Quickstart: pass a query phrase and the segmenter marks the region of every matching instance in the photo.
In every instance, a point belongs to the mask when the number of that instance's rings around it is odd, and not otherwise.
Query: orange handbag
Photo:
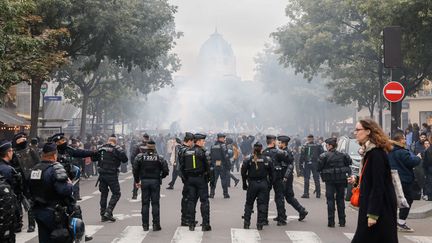
[[[351,205],[355,207],[359,207],[360,193],[360,186],[364,170],[366,167],[368,161],[367,159],[362,169],[360,176],[358,185],[356,187],[352,188],[352,195],[350,201]]]

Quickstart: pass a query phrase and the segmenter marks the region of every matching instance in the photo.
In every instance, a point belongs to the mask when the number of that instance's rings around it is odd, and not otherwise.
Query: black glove
[[[244,188],[242,189],[246,191],[248,189],[248,185],[245,183],[244,182],[242,187]]]

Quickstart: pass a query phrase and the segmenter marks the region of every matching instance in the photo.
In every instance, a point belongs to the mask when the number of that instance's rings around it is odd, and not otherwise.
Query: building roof
[[[4,125],[13,126],[23,126],[31,124],[25,119],[21,117],[20,117],[13,113],[6,110],[7,109],[0,108],[0,124]]]

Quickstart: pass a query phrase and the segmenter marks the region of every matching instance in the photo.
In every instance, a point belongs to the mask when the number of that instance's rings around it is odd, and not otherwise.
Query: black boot
[[[116,220],[113,216],[112,211],[113,210],[107,209],[103,216],[104,218],[105,216],[106,220],[113,222],[117,221]]]
[[[160,224],[153,224],[153,231],[160,231],[161,229],[161,228]]]
[[[245,229],[249,229],[250,227],[250,222],[246,222],[245,220],[244,225],[243,229],[244,228]]]
[[[299,213],[299,217],[298,221],[300,221],[304,220],[307,215],[308,215],[308,211],[304,209],[304,210]]]
[[[202,231],[211,231],[212,229],[210,225],[202,225]]]
[[[300,197],[303,198],[309,198],[309,194],[304,194]]]
[[[86,234],[85,239],[85,241],[90,241],[94,238],[91,236],[87,236]]]
[[[33,225],[29,225],[27,231],[29,233],[36,231],[35,230],[35,226]]]
[[[263,230],[263,225],[261,224],[257,224],[257,230]]]
[[[143,225],[143,230],[145,231],[149,231],[149,225]]]
[[[282,220],[278,220],[277,225],[278,226],[283,226],[287,225],[286,221]]]

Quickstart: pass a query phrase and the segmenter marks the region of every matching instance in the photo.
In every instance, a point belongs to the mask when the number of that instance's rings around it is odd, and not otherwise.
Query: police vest
[[[101,147],[98,151],[100,157],[100,161],[98,163],[98,167],[100,168],[99,172],[102,173],[116,173],[118,172],[118,168],[120,165],[120,161],[116,158],[114,153],[116,152],[114,147],[105,145],[106,146]]]
[[[281,168],[282,166],[282,164],[278,157],[278,155],[280,152],[278,149],[274,148],[267,148],[263,151],[263,155],[267,156],[271,158],[273,163],[276,169],[277,168]]]
[[[7,236],[5,235],[8,231],[14,230],[15,224],[14,226],[15,218],[15,212],[17,203],[16,200],[16,196],[13,192],[12,188],[11,187],[4,179],[0,179],[0,216],[1,220],[0,227],[0,232],[1,236]],[[11,233],[13,232],[8,232]]]
[[[32,198],[36,205],[45,206],[51,205],[52,206],[59,202],[56,197],[57,193],[56,192],[53,184],[47,184],[44,182],[45,172],[48,168],[53,166],[53,164],[43,162],[38,164],[31,170],[30,177],[30,189]]]
[[[161,161],[158,155],[153,153],[142,153],[137,156],[140,156],[140,160],[139,160],[141,164],[140,167],[140,178],[143,179],[160,179],[162,170],[161,169]]]
[[[311,144],[309,143],[305,145],[304,149],[304,153],[306,161],[307,162],[316,162],[318,158],[319,154],[319,153],[320,148],[318,147],[322,145],[315,144]]]
[[[256,158],[251,157],[249,160],[248,174],[248,178],[251,180],[261,180],[266,179],[268,175],[269,165],[270,161],[263,156],[258,156],[260,157]]]
[[[337,151],[328,151],[324,156],[325,163],[323,166],[323,168],[320,173],[323,181],[326,182],[346,182],[346,178],[350,175],[351,171],[350,167],[346,165],[346,161],[347,159],[345,154]]]
[[[204,173],[204,169],[203,160],[202,162],[197,154],[197,150],[195,148],[191,148],[187,150],[186,150],[183,155],[184,157],[184,169],[185,173],[190,174],[202,174]]]
[[[31,152],[32,152],[30,148],[26,148],[24,149],[15,151],[15,154],[18,160],[19,165],[24,174],[24,176],[27,180],[29,176],[30,175],[31,169],[36,163],[36,162],[32,156],[31,157]]]
[[[211,145],[210,154],[213,165],[214,163],[217,166],[221,166],[222,161],[226,158],[223,157],[223,152],[221,144],[216,144],[212,146]]]

